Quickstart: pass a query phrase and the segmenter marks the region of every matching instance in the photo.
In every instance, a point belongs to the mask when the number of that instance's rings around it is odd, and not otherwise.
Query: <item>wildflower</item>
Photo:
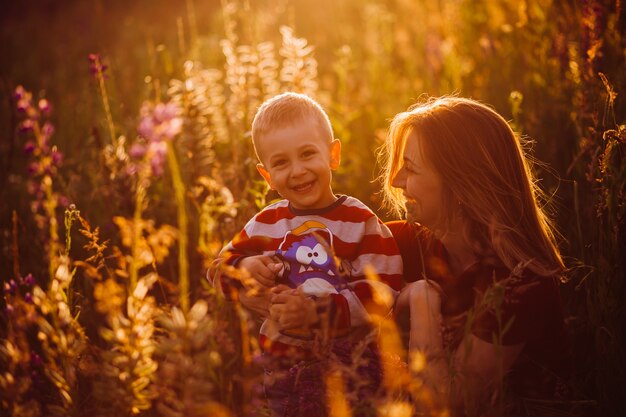
[[[38,107],[42,114],[46,116],[49,116],[51,112],[51,106],[50,102],[47,99],[43,98],[45,99],[40,99],[38,103]]]
[[[35,285],[36,281],[32,275],[32,274],[29,273],[26,277],[23,278],[23,281],[24,285],[31,287],[34,285]]]
[[[105,78],[106,78],[105,72],[108,67],[102,63],[102,58],[99,54],[95,54],[91,53],[88,57],[90,64],[90,71],[96,78],[99,73]]]
[[[151,157],[150,162],[153,174],[156,176],[162,175],[166,156],[167,148],[167,144],[163,142],[156,142],[151,144],[149,148],[149,153]]]
[[[167,155],[167,142],[172,141],[175,137],[182,129],[182,119],[179,115],[179,107],[174,103],[160,103],[155,105],[149,102],[145,102],[142,106],[140,112],[140,120],[137,129],[141,137],[148,142],[138,142],[132,145],[129,154],[133,160],[148,160],[150,170],[154,176],[162,176]],[[141,162],[129,165],[129,174],[142,172]]]
[[[14,91],[14,99],[17,101],[21,100],[24,97],[28,94],[29,94],[24,88],[22,85],[18,85]]]
[[[14,296],[18,288],[17,282],[15,280],[11,279],[8,284],[8,292]],[[5,289],[6,291],[6,286]]]
[[[33,108],[32,107],[31,94],[32,93],[24,91],[23,93],[17,94],[14,96],[18,97],[17,102],[17,110],[22,113],[27,113],[29,109]]]
[[[28,176],[32,176],[36,174],[40,171],[40,166],[37,162],[33,162],[29,164],[27,168],[27,173],[30,175]]]
[[[30,304],[34,303],[33,302],[33,298],[31,293],[29,292],[27,292],[24,296],[24,301],[25,301]]]
[[[160,103],[155,106],[149,102],[145,102],[140,111],[141,118],[139,123],[138,130],[139,134],[150,142],[171,141],[182,129],[182,118],[179,117],[179,107],[174,103]]]
[[[51,153],[52,163],[56,166],[62,165],[61,164],[63,160],[63,155],[55,146],[52,151]]]
[[[20,123],[19,128],[20,133],[25,133],[32,132],[34,128],[34,123],[31,119],[27,119]]]
[[[140,159],[146,154],[147,150],[148,149],[146,145],[142,143],[134,143],[131,147],[129,151],[129,156],[134,159]]]
[[[60,207],[66,208],[70,205],[70,201],[68,197],[63,195],[59,195],[58,198],[58,202]]]
[[[42,127],[41,130],[42,136],[47,145],[47,143],[53,134],[55,130],[53,125],[49,122],[45,122]]]
[[[36,147],[35,146],[34,142],[28,140],[24,146],[23,150],[26,155],[31,155],[34,151]]]

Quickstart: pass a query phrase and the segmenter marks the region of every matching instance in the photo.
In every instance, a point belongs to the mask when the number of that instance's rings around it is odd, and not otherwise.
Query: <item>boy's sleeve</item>
[[[207,278],[210,284],[219,291],[227,298],[232,300],[237,298],[238,290],[243,287],[240,280],[227,272],[229,266],[236,267],[238,262],[245,256],[239,249],[237,242],[243,242],[249,239],[244,229],[238,235],[221,250],[217,258],[213,260],[207,272]]]
[[[267,245],[267,238],[256,236],[250,236],[249,232],[253,231],[254,223],[253,218],[237,235],[234,239],[227,244],[220,252],[218,256],[212,263],[207,272],[207,278],[210,284],[220,291],[229,299],[237,299],[237,294],[239,289],[243,288],[238,272],[234,269],[244,257],[262,254]]]
[[[352,272],[349,287],[338,294],[332,294],[329,315],[338,333],[342,333],[342,329],[364,325],[372,322],[372,315],[386,316],[391,310],[402,284],[402,259],[394,238],[390,231],[374,214],[366,220],[363,235],[357,249],[355,258],[351,260]]]

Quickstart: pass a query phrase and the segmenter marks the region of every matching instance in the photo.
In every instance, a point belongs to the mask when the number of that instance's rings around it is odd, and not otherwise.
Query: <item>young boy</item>
[[[340,140],[334,139],[330,121],[318,103],[303,94],[285,93],[268,100],[259,108],[252,125],[253,146],[260,161],[256,168],[272,189],[277,191],[284,199],[265,208],[251,219],[237,237],[225,247],[209,272],[214,284],[220,287],[228,297],[245,290],[240,282],[224,273],[223,264],[247,270],[251,277],[266,288],[271,288],[269,317],[262,323],[259,340],[267,357],[284,359],[282,366],[266,369],[266,392],[271,410],[278,415],[308,415],[307,406],[297,401],[302,399],[301,374],[293,371],[294,365],[316,361],[325,345],[331,352],[335,346],[346,341],[356,342],[370,322],[370,314],[387,314],[402,280],[402,261],[394,239],[387,228],[368,207],[353,197],[334,194],[331,187],[332,172],[340,165]],[[380,278],[380,282],[367,280],[365,270],[370,266]],[[311,415],[325,414],[322,394],[320,409],[310,408]]]

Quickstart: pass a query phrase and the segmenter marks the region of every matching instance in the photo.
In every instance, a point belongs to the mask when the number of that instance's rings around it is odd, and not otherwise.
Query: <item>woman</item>
[[[555,399],[570,366],[558,286],[564,267],[550,223],[539,204],[540,193],[522,145],[505,120],[490,108],[476,101],[453,97],[442,97],[414,106],[393,118],[384,150],[384,190],[387,202],[397,211],[406,213],[407,221],[389,223],[402,251],[407,284],[397,300],[397,310],[408,309],[410,318],[409,351],[423,353],[428,360],[424,378],[433,388],[448,396],[450,406],[456,413],[471,415],[494,409],[492,405],[520,406],[523,398]],[[498,410],[510,416],[514,409]]]

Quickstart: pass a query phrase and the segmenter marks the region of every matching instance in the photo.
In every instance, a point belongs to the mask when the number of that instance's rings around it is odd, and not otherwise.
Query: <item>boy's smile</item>
[[[264,134],[257,143],[257,151],[262,163],[256,167],[272,189],[276,190],[282,197],[290,201],[293,207],[299,209],[317,209],[326,207],[333,203],[336,199],[331,187],[331,171],[338,167],[340,160],[340,141],[332,140],[314,119],[310,117],[286,126],[276,128]]]

